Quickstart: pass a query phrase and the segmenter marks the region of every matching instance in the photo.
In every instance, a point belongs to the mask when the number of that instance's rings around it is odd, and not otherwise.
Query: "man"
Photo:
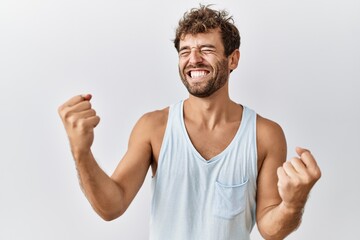
[[[275,123],[256,114],[253,110],[232,101],[229,97],[228,87],[229,75],[238,66],[240,39],[239,32],[226,12],[213,10],[205,6],[201,6],[186,13],[179,23],[174,42],[179,55],[179,74],[189,93],[189,98],[162,110],[148,113],[142,116],[135,126],[130,137],[128,150],[111,177],[107,176],[96,163],[91,151],[94,135],[93,130],[101,120],[90,106],[91,94],[75,96],[59,107],[59,112],[68,135],[72,153],[76,163],[81,185],[85,194],[95,211],[105,220],[115,219],[124,213],[140,188],[151,165],[153,176],[153,196],[150,231],[150,239],[248,239],[255,221],[262,236],[266,239],[283,239],[299,226],[306,201],[312,187],[322,174],[309,150],[296,148],[298,156],[286,162],[286,142],[281,127]]]

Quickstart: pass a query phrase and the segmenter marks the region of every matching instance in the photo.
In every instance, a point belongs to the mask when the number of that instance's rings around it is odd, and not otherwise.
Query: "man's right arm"
[[[140,119],[134,128],[130,137],[128,150],[118,167],[116,176],[109,177],[98,165],[91,151],[91,147],[94,137],[94,129],[100,121],[100,119],[92,108],[90,103],[91,95],[83,95],[74,97],[59,107],[59,112],[65,127],[69,140],[71,149],[76,165],[79,177],[80,184],[85,195],[91,204],[94,210],[105,220],[110,221],[122,215],[130,204],[144,181],[147,172],[150,165],[152,152],[151,149],[149,128],[147,122],[144,117]]]

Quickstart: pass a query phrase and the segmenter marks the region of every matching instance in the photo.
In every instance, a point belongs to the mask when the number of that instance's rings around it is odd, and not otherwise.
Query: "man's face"
[[[225,56],[224,51],[224,47],[221,38],[220,29],[215,29],[205,33],[200,33],[195,35],[187,34],[180,40],[179,49],[179,74],[185,86],[191,95],[204,98],[209,96],[225,85],[229,77],[230,69],[229,71],[228,60]]]

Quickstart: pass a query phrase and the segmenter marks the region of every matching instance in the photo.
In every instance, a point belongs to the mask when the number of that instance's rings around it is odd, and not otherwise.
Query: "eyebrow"
[[[208,48],[216,49],[216,47],[214,45],[210,44],[204,44],[197,47],[201,48],[200,49],[205,47]],[[187,50],[192,49],[188,46],[184,46],[180,48],[179,51],[179,52],[185,50]]]

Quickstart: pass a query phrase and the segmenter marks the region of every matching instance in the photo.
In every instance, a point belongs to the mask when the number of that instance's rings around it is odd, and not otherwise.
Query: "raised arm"
[[[283,239],[292,232],[300,225],[303,211],[310,191],[313,186],[321,175],[320,169],[317,165],[315,160],[309,151],[301,148],[296,149],[298,156],[286,161],[286,141],[282,130],[279,125],[264,118],[258,117],[258,154],[262,161],[259,171],[258,178],[257,205],[257,223],[259,231],[264,238],[270,240],[277,239]]]
[[[134,128],[130,137],[128,150],[118,167],[116,171],[115,177],[109,177],[99,166],[95,160],[91,151],[91,147],[94,137],[94,129],[100,121],[100,119],[92,108],[90,103],[91,95],[81,95],[72,98],[61,106],[58,111],[66,130],[69,140],[71,149],[76,165],[79,177],[80,184],[85,195],[94,209],[103,219],[108,221],[116,218],[123,214],[137,193],[143,182],[149,167],[152,155],[150,141],[150,128],[144,120],[144,117],[140,119]]]

